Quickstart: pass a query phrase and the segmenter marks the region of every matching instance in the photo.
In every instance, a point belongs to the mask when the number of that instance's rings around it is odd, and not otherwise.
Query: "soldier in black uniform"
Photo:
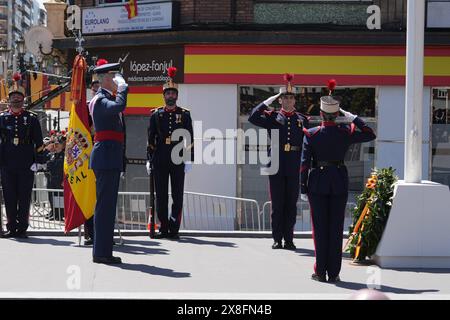
[[[29,224],[29,214],[31,195],[34,179],[34,174],[31,168],[37,169],[36,163],[43,163],[45,160],[43,156],[43,141],[41,127],[36,114],[24,109],[25,90],[16,84],[9,94],[9,108],[0,114],[0,128],[1,142],[0,146],[1,180],[5,202],[7,217],[7,231],[3,236],[8,238],[12,237],[27,238],[26,232]]]
[[[160,224],[160,228],[156,238],[163,238],[180,239],[178,235],[182,217],[184,186],[185,173],[191,169],[194,160],[193,139],[193,132],[192,121],[189,110],[177,106],[178,90],[177,85],[173,82],[174,72],[170,67],[168,70],[170,81],[163,85],[163,91],[164,99],[166,105],[157,109],[152,113],[148,130],[148,136],[147,155],[148,159],[147,166],[147,170],[150,175],[151,165],[153,165],[155,182],[156,198],[156,210]],[[168,182],[170,176],[173,203],[170,218],[168,214]],[[186,143],[180,154],[172,155],[172,150],[181,143]],[[178,138],[172,137],[179,132],[177,129],[184,129],[185,136]]]
[[[313,228],[313,234],[316,256],[316,262],[314,266],[313,280],[325,282],[328,273],[328,281],[333,283],[340,280],[339,275],[341,267],[344,219],[348,193],[348,173],[344,161],[345,155],[351,144],[371,141],[377,137],[371,128],[366,125],[364,121],[355,115],[340,108],[339,100],[331,95],[335,85],[335,81],[329,80],[330,95],[322,97],[320,106],[322,121],[320,126],[306,130],[303,145],[301,175],[301,197],[309,199]],[[351,125],[337,124],[335,121],[340,111],[351,123]]]
[[[253,109],[248,121],[255,125],[269,130],[269,136],[272,136],[272,130],[278,130],[279,134],[279,140],[272,143],[278,143],[279,155],[278,159],[279,167],[278,172],[269,176],[271,198],[272,204],[272,235],[274,240],[273,249],[279,249],[283,248],[282,240],[285,239],[284,248],[290,250],[296,250],[293,240],[294,236],[294,227],[296,222],[297,208],[296,206],[299,194],[300,159],[303,137],[303,128],[308,126],[308,118],[295,110],[295,88],[291,86],[292,75],[286,75],[287,86],[280,88],[280,92],[276,95],[269,98],[257,106]],[[271,103],[278,98],[282,107],[279,112],[268,108]],[[271,162],[273,163],[274,155],[272,155]]]

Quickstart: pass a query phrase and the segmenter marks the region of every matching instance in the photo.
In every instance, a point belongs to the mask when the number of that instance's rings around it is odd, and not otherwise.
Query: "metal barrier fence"
[[[312,231],[310,209],[309,202],[301,201],[297,203],[297,218],[295,227],[294,231]],[[261,231],[271,231],[271,211],[272,209],[271,205],[271,201],[268,201],[263,204],[261,212],[261,219],[262,227]],[[346,206],[346,210],[344,224],[344,231],[347,231],[352,222],[352,211],[356,204],[352,202],[348,202]]]
[[[184,192],[184,198],[182,223],[180,229],[185,230],[226,231],[256,231],[261,230],[260,209],[256,200],[192,192]],[[64,230],[64,207],[63,190],[39,188],[33,188],[29,222],[31,230]],[[118,197],[116,216],[117,226],[122,230],[144,230],[148,229],[150,196],[148,192],[119,192]],[[2,207],[2,221],[6,224],[5,208]],[[172,201],[169,193],[169,213]],[[155,222],[159,224],[157,217]]]
[[[271,231],[271,201],[264,203],[261,210],[257,200],[191,192],[184,192],[183,215],[180,230],[229,231]],[[29,224],[31,230],[64,230],[64,207],[63,190],[35,188],[32,193]],[[117,226],[122,230],[148,230],[150,197],[148,192],[119,192],[118,197],[116,216]],[[300,200],[297,204],[297,222],[295,226],[295,231],[312,231],[309,203]],[[352,213],[355,203],[347,202],[344,226],[344,232],[352,222]],[[6,225],[6,218],[3,195],[0,191],[1,201],[3,206],[1,219],[2,225]],[[171,198],[169,193],[169,211],[172,204]],[[159,224],[157,217],[155,222]]]

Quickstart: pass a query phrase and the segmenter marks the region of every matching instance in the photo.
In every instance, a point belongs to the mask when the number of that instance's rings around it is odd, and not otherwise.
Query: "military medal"
[[[27,117],[25,117],[27,116],[23,117],[24,121],[24,124],[26,127],[27,123]]]
[[[19,143],[19,138],[15,137],[13,140],[13,144],[17,146]]]
[[[181,123],[181,114],[176,114],[176,123]]]
[[[171,137],[167,137],[165,141],[166,144],[170,144],[171,142]]]
[[[297,119],[298,123],[298,127],[302,127],[302,123],[300,119]]]
[[[284,151],[288,152],[288,150],[289,152],[291,148],[290,143],[286,143],[288,144],[285,144],[284,149]]]

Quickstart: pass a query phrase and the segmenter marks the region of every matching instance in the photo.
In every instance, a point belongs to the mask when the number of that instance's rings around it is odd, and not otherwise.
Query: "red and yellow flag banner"
[[[127,10],[128,14],[128,19],[131,19],[137,16],[138,15],[138,11],[137,0],[129,0],[129,1],[125,6]]]
[[[352,45],[186,45],[184,60],[184,83],[191,84],[227,84],[260,85],[280,84],[280,74],[284,74],[287,70],[295,75],[295,84],[321,86],[330,78],[334,78],[341,86],[354,85],[405,85],[406,63],[406,46],[378,45],[374,46]],[[424,61],[424,86],[446,86],[450,81],[450,46],[426,46]]]
[[[72,74],[72,105],[70,113],[64,164],[64,172],[65,176],[64,183],[65,230],[66,233],[73,229],[78,227],[88,219],[93,216],[96,202],[96,193],[95,176],[93,170],[89,169],[89,160],[93,145],[89,127],[88,115],[88,111],[86,103],[86,87],[85,83],[86,61],[82,56],[78,55],[75,59]]]
[[[4,78],[0,76],[0,102],[6,102],[8,99],[8,88],[6,79],[2,79]]]
[[[161,85],[157,86],[129,86],[129,92],[127,98],[127,106],[125,110],[125,115],[149,115],[151,110],[164,105],[163,93],[163,89]]]

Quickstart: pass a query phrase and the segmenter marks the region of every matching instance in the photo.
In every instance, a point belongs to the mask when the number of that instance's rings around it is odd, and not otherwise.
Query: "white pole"
[[[422,127],[423,93],[423,70],[424,48],[424,34],[425,4],[425,0],[408,0],[407,5],[407,40],[406,71],[406,92],[405,115],[405,146],[404,179],[406,183],[421,183],[422,177]]]

